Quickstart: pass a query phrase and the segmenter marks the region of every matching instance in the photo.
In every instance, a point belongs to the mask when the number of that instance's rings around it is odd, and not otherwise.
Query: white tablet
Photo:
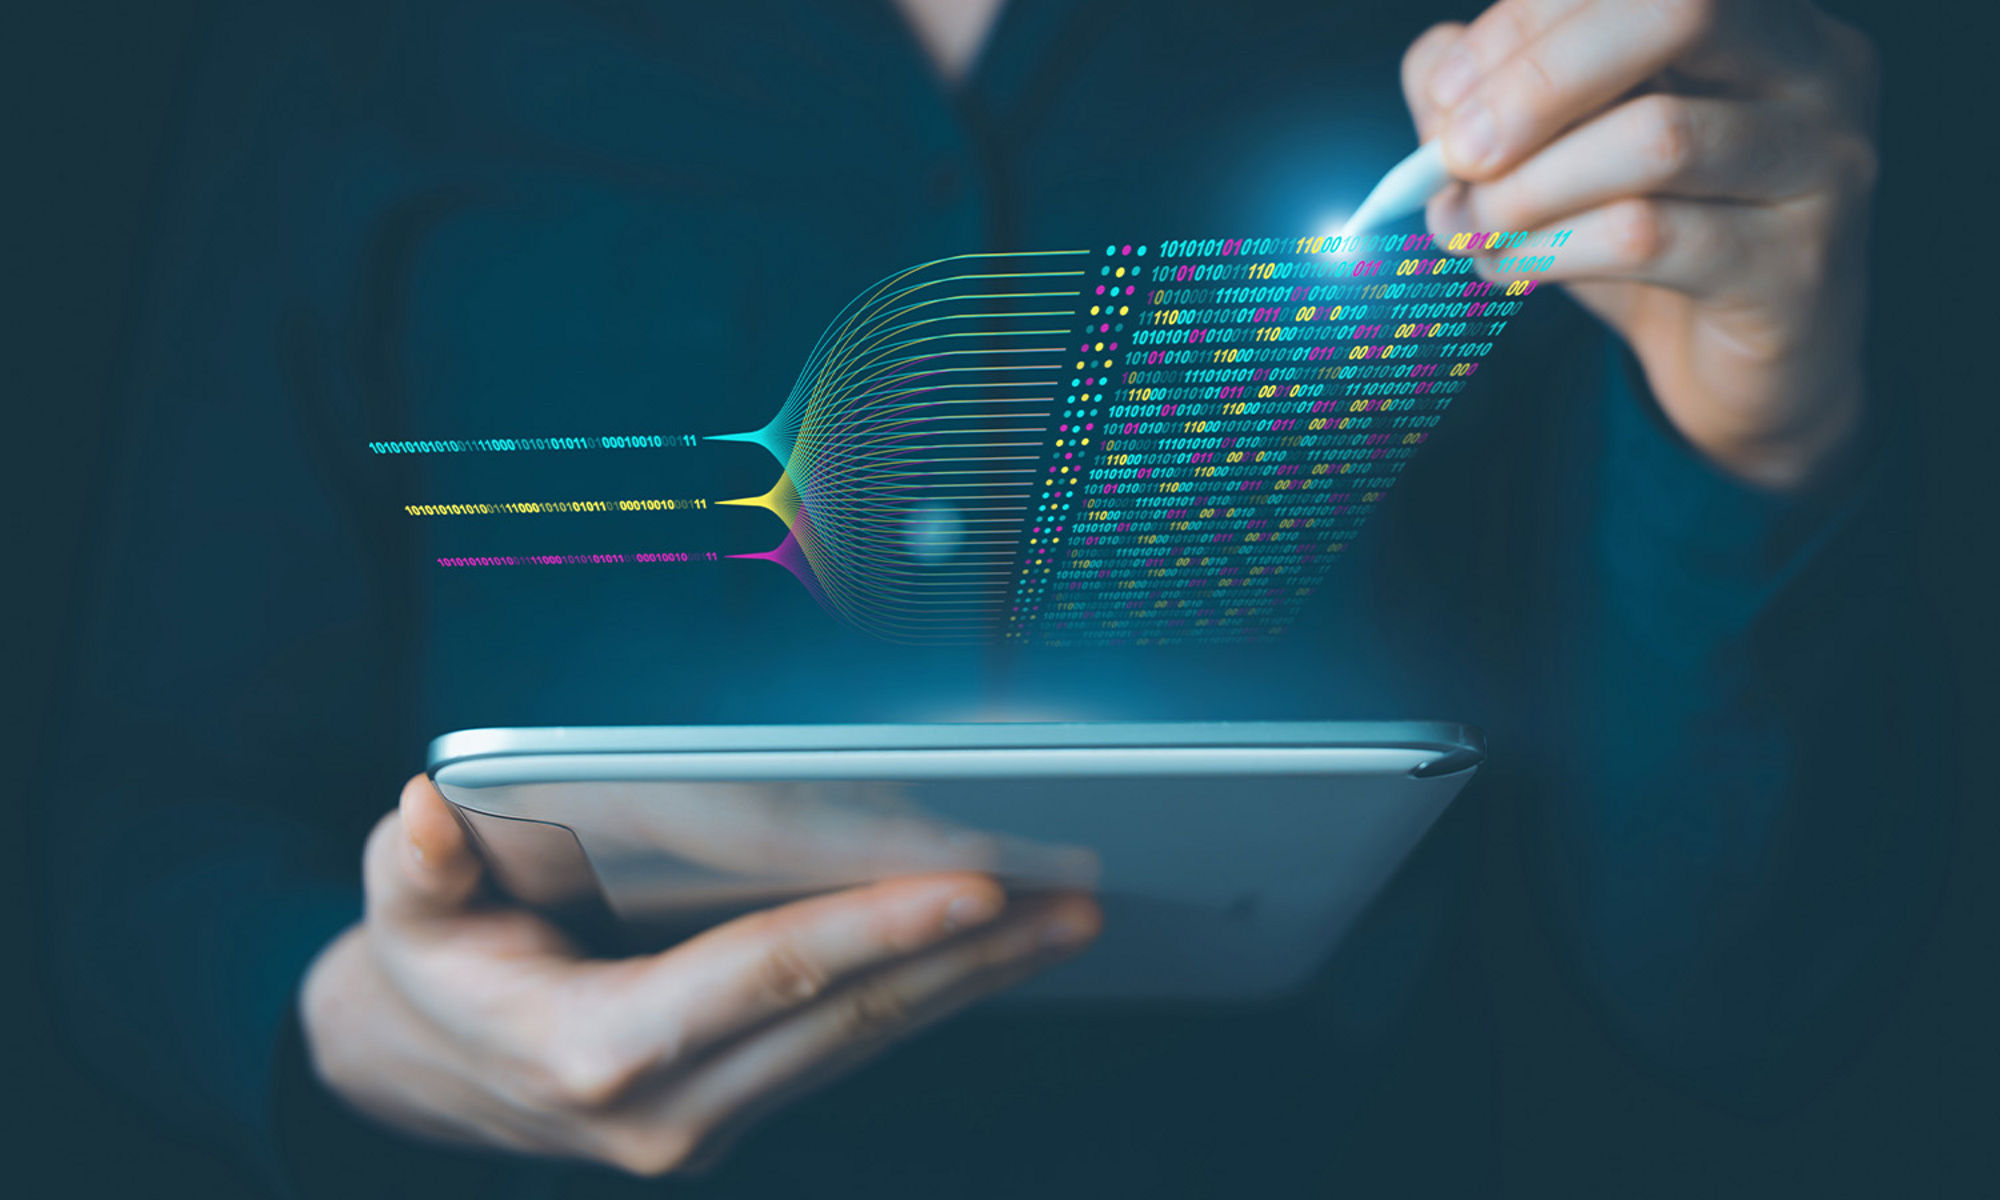
[[[1257,722],[1166,724],[991,724],[481,729],[450,733],[431,743],[428,768],[507,894],[624,950],[657,947],[747,910],[900,874],[963,868],[991,872],[1014,890],[1091,886],[1105,906],[1105,932],[1092,950],[1020,990],[1025,999],[1222,999],[1270,996],[1304,980],[1327,956],[1484,760],[1479,731],[1442,722]]]

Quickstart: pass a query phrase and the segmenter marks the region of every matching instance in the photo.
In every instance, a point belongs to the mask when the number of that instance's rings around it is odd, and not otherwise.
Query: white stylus
[[[1431,197],[1453,180],[1444,162],[1440,143],[1435,140],[1425,143],[1390,170],[1372,190],[1342,228],[1339,236],[1345,238],[1387,221],[1421,210]]]

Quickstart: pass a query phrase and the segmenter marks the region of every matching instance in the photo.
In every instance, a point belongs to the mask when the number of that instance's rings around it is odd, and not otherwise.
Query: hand
[[[1572,229],[1549,274],[1627,340],[1669,420],[1707,458],[1742,479],[1777,490],[1803,486],[1837,458],[1859,427],[1865,396],[1860,343],[1864,316],[1866,216],[1877,163],[1872,134],[1877,75],[1872,50],[1862,34],[1798,0],[1500,0],[1469,26],[1437,25],[1414,42],[1403,61],[1404,90],[1422,137],[1441,136],[1447,163],[1463,182],[1434,200],[1428,215],[1432,232]]]
[[[653,1176],[704,1165],[757,1117],[938,1018],[1074,953],[1094,937],[1101,919],[1094,901],[1082,894],[1054,894],[1012,904],[989,877],[960,871],[897,879],[789,905],[731,922],[659,954],[614,961],[585,959],[559,929],[531,913],[482,898],[482,869],[441,796],[421,775],[405,786],[399,809],[378,822],[364,854],[366,917],[325,949],[307,974],[299,1002],[308,1050],[319,1079],[353,1107],[392,1129],[439,1141],[596,1161]]]

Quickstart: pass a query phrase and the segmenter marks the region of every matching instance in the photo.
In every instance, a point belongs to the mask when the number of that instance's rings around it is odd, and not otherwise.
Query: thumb
[[[1443,23],[1431,27],[1418,37],[1406,51],[1401,64],[1402,89],[1420,140],[1426,140],[1437,133],[1441,113],[1431,99],[1431,79],[1449,51],[1464,37],[1466,26],[1454,23]]]
[[[364,858],[364,875],[370,913],[405,920],[450,915],[461,911],[477,896],[485,871],[464,830],[448,804],[426,775],[417,775],[404,786],[397,810],[384,816],[371,835]]]

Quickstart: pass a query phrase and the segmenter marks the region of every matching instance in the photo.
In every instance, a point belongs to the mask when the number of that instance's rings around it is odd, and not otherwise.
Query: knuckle
[[[1490,29],[1492,51],[1504,52],[1530,44],[1541,33],[1530,6],[1502,4],[1488,10],[1494,19]]]
[[[780,929],[775,931],[761,960],[762,982],[772,995],[802,1003],[813,999],[824,993],[830,981],[826,972],[801,946],[795,934],[788,930]]]
[[[1553,129],[1546,129],[1564,106],[1564,86],[1547,62],[1532,51],[1514,55],[1473,91],[1472,96],[1486,111],[1502,144],[1519,152],[1530,148],[1523,143],[1528,139],[1544,140]]]
[[[556,1107],[589,1111],[609,1107],[630,1091],[639,1073],[639,1064],[628,1057],[613,1054],[596,1045],[576,1039],[568,1039],[554,1047],[545,1055],[541,1073],[541,1091]]]
[[[621,1066],[602,1060],[582,1056],[553,1065],[551,1071],[552,1091],[564,1107],[588,1110],[602,1109],[614,1103],[627,1091],[632,1073]]]
[[[1715,29],[1721,17],[1720,0],[1644,0],[1656,24],[1680,45],[1684,46],[1700,40]]]
[[[844,1001],[841,1022],[845,1034],[851,1040],[865,1043],[880,1039],[907,1025],[912,1017],[907,1001],[892,987],[872,984],[855,988]]]
[[[1692,109],[1682,100],[1663,94],[1655,94],[1640,99],[1640,146],[1655,176],[1662,179],[1671,179],[1684,173],[1692,163],[1697,141]]]
[[[1496,86],[1482,90],[1482,96],[1499,122],[1505,127],[1507,113],[1513,106],[1512,97],[1521,96],[1532,112],[1546,111],[1561,101],[1562,86],[1540,56],[1531,51],[1519,54],[1510,59],[1496,80]]]
[[[1657,205],[1644,200],[1633,199],[1619,202],[1608,213],[1610,238],[1619,263],[1629,268],[1644,267],[1657,261],[1665,252],[1666,230],[1661,211]]]

